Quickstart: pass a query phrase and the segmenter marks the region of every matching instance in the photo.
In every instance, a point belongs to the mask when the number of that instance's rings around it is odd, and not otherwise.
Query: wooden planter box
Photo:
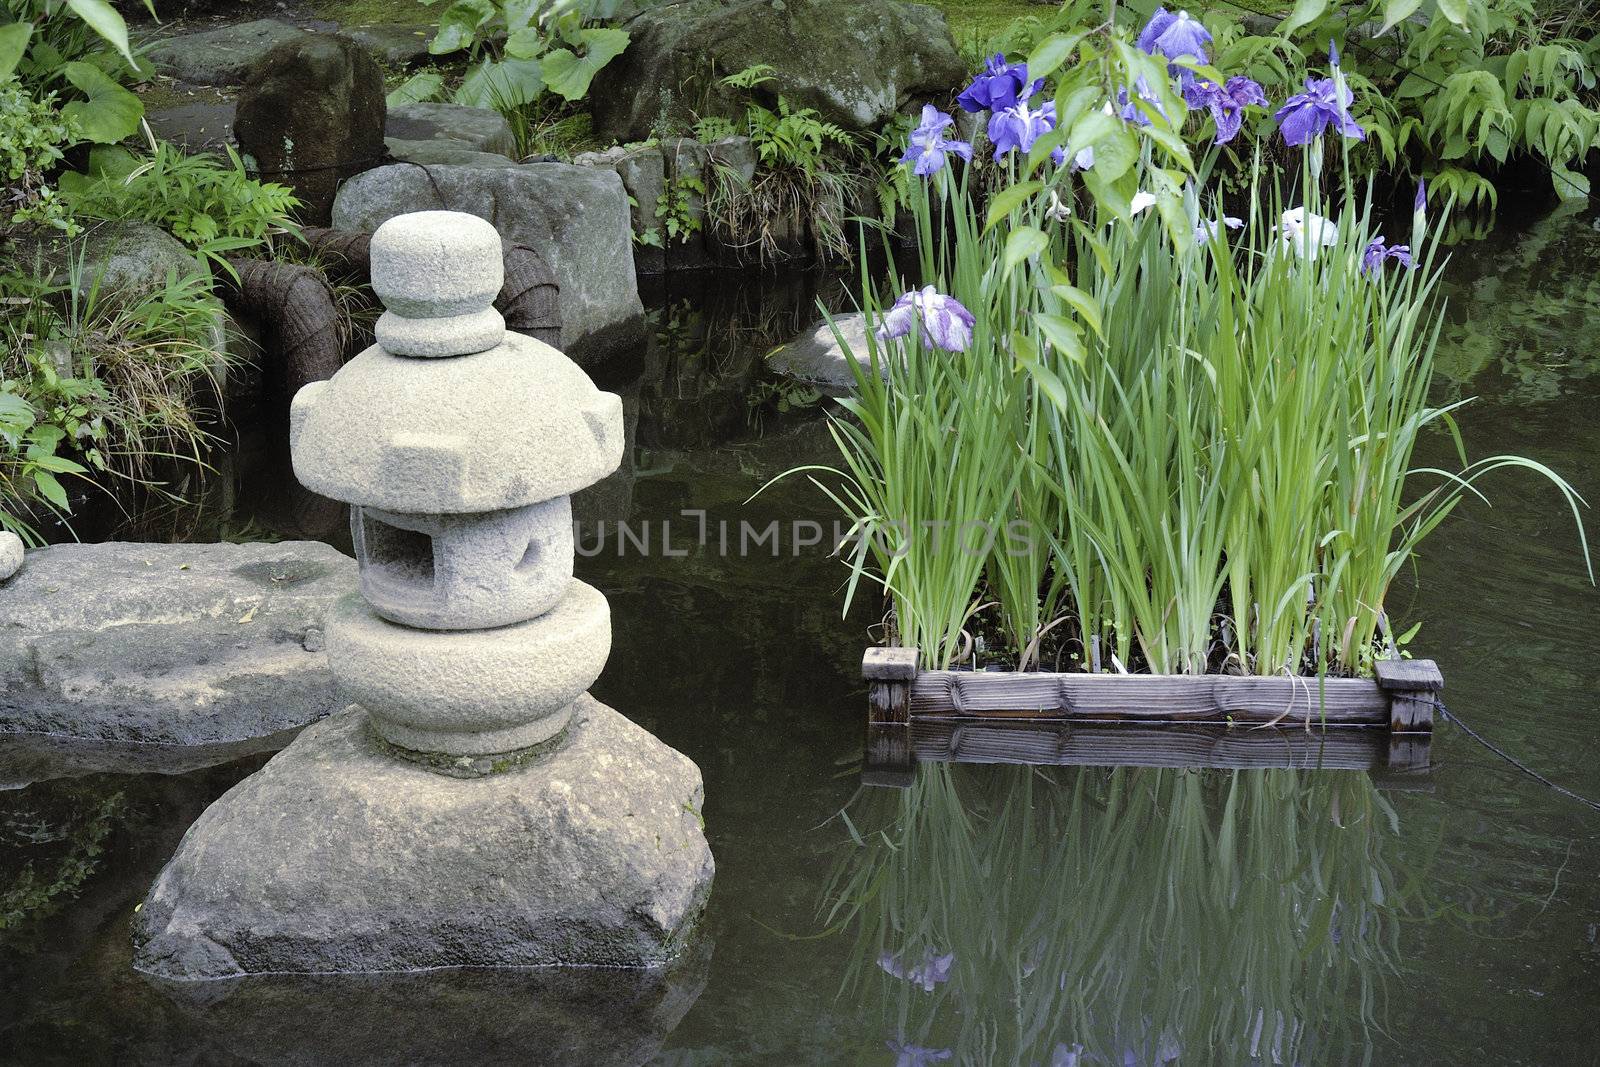
[[[868,648],[862,667],[869,686],[867,780],[875,784],[902,785],[919,761],[987,762],[1237,768],[1290,766],[1413,772],[1427,769],[1436,696],[1444,682],[1433,660],[1380,660],[1374,678],[1343,678],[953,671],[918,671],[916,648]]]

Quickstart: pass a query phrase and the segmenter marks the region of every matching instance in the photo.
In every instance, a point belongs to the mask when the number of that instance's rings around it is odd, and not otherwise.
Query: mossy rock
[[[596,132],[626,142],[687,129],[698,114],[741,119],[751,98],[772,105],[780,95],[794,107],[815,108],[824,119],[852,131],[877,131],[896,113],[918,99],[938,97],[958,88],[966,75],[943,14],[934,8],[898,0],[690,0],[645,11],[626,25],[633,38],[627,50],[600,73],[591,92]],[[753,90],[729,88],[720,79],[756,65],[772,67],[769,80]]]

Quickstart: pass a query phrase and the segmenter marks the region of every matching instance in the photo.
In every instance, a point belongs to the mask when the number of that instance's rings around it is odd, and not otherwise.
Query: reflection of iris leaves
[[[61,845],[49,859],[28,859],[0,894],[0,933],[19,927],[26,921],[48,913],[61,903],[62,898],[74,895],[97,868],[114,820],[123,805],[124,795],[120,792],[101,799],[86,810],[78,810],[66,826],[49,829],[48,834],[32,828],[23,842],[48,843]]]
[[[1415,915],[1420,878],[1395,870],[1388,855],[1399,831],[1395,814],[1365,775],[1273,771],[1231,773],[926,765],[904,793],[875,793],[855,819],[860,834],[834,875],[826,921],[854,929],[857,944],[846,988],[869,1005],[876,990],[885,1040],[923,1049],[951,1049],[954,1062],[1049,1062],[1082,1044],[1085,1062],[1278,1062],[1324,1062],[1333,1044],[1361,1043],[1379,1024],[1385,976],[1399,963],[1398,920]],[[948,978],[928,991],[876,965],[881,958],[918,960],[953,953]]]

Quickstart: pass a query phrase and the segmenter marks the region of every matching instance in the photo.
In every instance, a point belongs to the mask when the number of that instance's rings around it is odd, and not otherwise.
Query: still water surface
[[[799,479],[746,499],[778,471],[832,456],[813,396],[775,386],[761,371],[760,354],[809,319],[813,288],[792,286],[660,296],[651,353],[601,382],[623,393],[634,424],[630,462],[578,508],[590,521],[651,523],[658,551],[646,556],[612,538],[578,572],[611,598],[615,651],[595,694],[696,760],[706,780],[705,820],[719,870],[701,947],[658,990],[549,976],[462,974],[331,982],[238,983],[173,992],[129,972],[128,918],[186,826],[265,756],[186,774],[53,777],[0,791],[0,959],[0,1063],[428,1063],[891,1064],[1600,1063],[1600,816],[1519,775],[1449,726],[1440,728],[1428,781],[1397,789],[1358,772],[923,767],[909,790],[859,787],[864,694],[856,672],[873,620],[865,610],[840,618],[841,565],[815,547],[736,554],[738,524],[834,519],[825,499]],[[1466,506],[1430,541],[1414,575],[1391,596],[1392,614],[1423,626],[1413,646],[1441,662],[1451,709],[1561,783],[1600,797],[1600,662],[1590,653],[1600,605],[1555,492],[1508,475],[1486,485],[1494,507]],[[1450,271],[1451,317],[1441,349],[1441,396],[1478,398],[1462,417],[1471,453],[1519,452],[1552,464],[1593,500],[1600,487],[1600,234],[1587,214],[1504,221],[1487,240],[1459,249]],[[316,533],[338,543],[341,521],[288,494],[271,444],[248,444],[207,520],[153,516],[145,532],[180,538]],[[704,511],[711,545],[697,547],[688,511]],[[659,553],[661,524],[671,523],[677,557]],[[726,519],[736,541],[723,556],[715,533]],[[1449,459],[1445,441],[1429,441],[1427,462]]]

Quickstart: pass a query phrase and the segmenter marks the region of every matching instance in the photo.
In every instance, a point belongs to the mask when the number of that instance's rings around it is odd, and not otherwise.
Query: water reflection
[[[829,889],[828,921],[853,933],[855,949],[846,994],[877,1005],[889,1058],[899,1063],[1160,1064],[1171,1062],[1318,1063],[1334,1058],[1331,1049],[1366,1048],[1382,1025],[1386,981],[1399,965],[1401,928],[1424,912],[1422,871],[1406,869],[1395,846],[1402,829],[1394,809],[1366,775],[1288,770],[1183,772],[1163,769],[980,767],[929,764],[904,792],[869,791],[847,814],[853,838]]]

